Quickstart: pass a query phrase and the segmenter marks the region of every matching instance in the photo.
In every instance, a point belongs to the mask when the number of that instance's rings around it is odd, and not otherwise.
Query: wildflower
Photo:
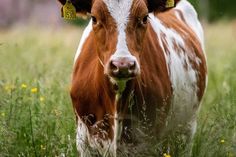
[[[7,85],[3,88],[7,91],[9,90],[9,86]]]
[[[13,85],[7,85],[4,87],[5,89],[9,94],[14,88],[15,90],[15,86]]]
[[[45,150],[47,148],[45,146],[41,144],[40,146],[42,150]]]
[[[1,114],[2,117],[5,117],[5,113],[3,111]]]
[[[225,141],[226,140],[222,139],[220,141],[221,144],[225,143]]]
[[[21,83],[21,88],[23,89],[27,88],[27,85],[23,83],[22,85]]]
[[[61,114],[62,113],[58,110],[56,109],[55,108],[54,113],[56,116],[60,116]]]
[[[37,93],[38,91],[39,90],[35,87],[36,88],[32,88],[31,91],[33,93]]]
[[[171,157],[171,155],[166,153],[165,154],[164,152],[163,157]]]
[[[43,96],[40,96],[40,100],[42,103],[45,99]]]

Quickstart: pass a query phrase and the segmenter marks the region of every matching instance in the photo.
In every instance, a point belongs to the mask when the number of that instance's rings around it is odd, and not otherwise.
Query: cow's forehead
[[[123,29],[126,25],[127,24],[130,13],[131,8],[132,6],[133,0],[103,0],[107,7],[109,12],[110,12],[111,15],[115,20],[118,27],[118,28]]]

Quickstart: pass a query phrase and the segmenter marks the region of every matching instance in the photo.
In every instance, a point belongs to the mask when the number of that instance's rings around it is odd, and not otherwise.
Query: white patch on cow
[[[77,49],[77,51],[74,58],[74,65],[77,60],[82,50],[82,48],[91,31],[92,31],[92,21],[91,19],[89,23],[83,32],[82,36],[81,37],[79,45]]]
[[[190,53],[186,53],[185,51],[192,51],[191,49],[187,49],[184,42],[183,38],[174,30],[170,28],[165,27],[161,21],[151,13],[150,15],[150,22],[153,28],[157,35],[159,43],[164,53],[168,69],[170,79],[172,86],[173,91],[172,104],[169,115],[170,115],[166,124],[166,132],[172,130],[176,130],[177,127],[182,126],[186,126],[185,130],[189,130],[190,132],[194,130],[193,128],[187,128],[187,126],[192,127],[195,126],[187,123],[195,121],[197,110],[194,106],[199,104],[197,93],[198,89],[197,84],[197,73],[192,67],[190,62],[190,58],[194,57],[194,60],[198,60],[195,62],[199,62],[199,60],[195,54],[194,56],[194,52]],[[179,47],[182,49],[175,49],[175,43]],[[165,52],[164,43],[167,49]],[[166,34],[163,38],[162,34]],[[186,50],[182,50],[183,47]],[[192,54],[191,55],[186,54]]]
[[[138,63],[137,60],[134,56],[132,56],[128,48],[126,40],[126,34],[125,30],[126,30],[129,18],[130,12],[130,10],[132,6],[133,0],[104,0],[105,3],[111,15],[114,19],[116,23],[118,32],[118,40],[116,48],[116,52],[111,56],[111,59],[119,57],[129,57],[136,61],[136,63]],[[136,65],[139,66],[138,64]]]
[[[179,12],[176,11],[175,13],[176,17],[180,20],[182,20],[181,16],[180,16]]]
[[[90,156],[90,154],[88,142],[88,130],[86,125],[81,121],[79,117],[78,118],[77,130],[76,139],[76,143],[77,149],[80,153],[81,156],[86,156],[84,157]]]
[[[186,0],[182,0],[178,3],[177,4],[176,9],[180,10],[183,14],[184,19],[189,26],[195,33],[199,39],[203,50],[204,50],[204,36],[203,29],[198,19],[198,17],[197,13],[192,5]],[[177,18],[179,18],[178,15]]]
[[[105,4],[106,4],[109,11],[111,15],[114,19],[116,23],[118,31],[118,38],[117,49],[116,53],[122,53],[120,54],[116,54],[118,55],[122,55],[122,56],[126,55],[130,55],[130,53],[127,46],[126,39],[126,34],[125,32],[129,18],[131,6],[132,6],[133,0],[104,0]]]
[[[150,20],[150,22],[154,30],[157,34],[158,39],[160,46],[164,52],[164,49],[165,51],[163,43],[164,44],[170,45],[171,48],[173,48],[171,51],[173,52],[174,50],[173,40],[174,42],[175,40],[177,44],[178,43],[179,46],[183,47],[185,46],[184,41],[180,35],[174,30],[170,28],[166,28],[161,22],[160,20],[155,17],[153,13],[151,13],[149,14]],[[165,34],[166,37],[171,40],[167,40],[167,43],[160,42],[162,41],[161,35],[162,33]],[[168,53],[164,53],[166,61],[167,68],[169,65],[169,60],[167,54]],[[169,68],[168,70],[168,74],[170,74]]]
[[[81,121],[79,117],[78,118],[77,132],[76,139],[76,143],[77,149],[80,153],[80,156],[85,157],[90,157],[92,156],[91,151],[94,151],[100,155],[105,156],[106,156],[109,154],[113,153],[113,151],[111,147],[111,141],[109,140],[103,140],[99,137],[91,135],[89,133],[87,126]],[[100,131],[105,131],[101,129]]]
[[[184,19],[189,26],[195,33],[199,39],[201,44],[202,50],[203,50],[205,59],[207,59],[207,57],[205,53],[204,39],[204,35],[202,26],[198,18],[198,15],[196,11],[192,5],[191,4],[191,3],[186,0],[182,0],[177,4],[176,9],[180,10],[183,14]],[[208,83],[208,75],[206,75],[206,87]],[[201,63],[200,59],[197,64]],[[179,15],[177,15],[179,13],[176,13],[176,14],[177,18]],[[204,94],[206,91],[205,89]]]

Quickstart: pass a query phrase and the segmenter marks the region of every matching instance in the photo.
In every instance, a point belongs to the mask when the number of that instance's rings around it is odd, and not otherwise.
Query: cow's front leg
[[[79,119],[78,118],[77,127],[76,142],[77,149],[80,154],[80,157],[92,157],[90,153],[90,149],[88,141],[88,137],[87,136],[88,130],[85,124]]]

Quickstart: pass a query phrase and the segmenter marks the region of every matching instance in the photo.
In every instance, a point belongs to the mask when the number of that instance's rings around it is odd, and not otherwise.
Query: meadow
[[[39,27],[31,26],[29,27],[18,27],[5,30],[0,30],[0,157],[17,157],[66,156],[70,157],[77,156],[75,144],[75,118],[69,95],[70,82],[73,63],[73,58],[82,32],[82,28],[70,26],[57,28],[51,27]],[[230,22],[220,22],[212,24],[205,24],[204,27],[206,40],[205,42],[208,61],[208,71],[209,75],[207,92],[206,92],[199,115],[197,132],[195,136],[192,153],[192,157],[236,157],[236,51],[236,23]],[[181,153],[176,152],[170,156],[182,157]]]

